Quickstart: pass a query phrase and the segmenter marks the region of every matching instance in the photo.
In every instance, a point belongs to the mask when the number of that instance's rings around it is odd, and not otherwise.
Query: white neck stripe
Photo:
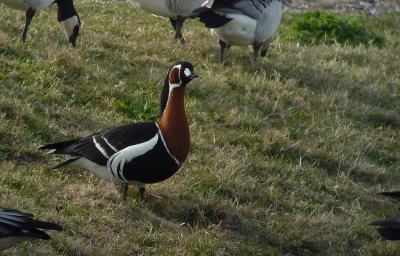
[[[169,150],[167,146],[163,136],[159,127],[157,123],[155,123],[158,129],[158,132],[165,147],[169,155],[172,157],[176,164],[180,166],[181,164],[178,159],[174,156],[172,154]]]
[[[173,70],[174,68],[178,68],[178,73],[179,83],[170,83],[169,79],[168,77],[169,89],[168,99],[165,107],[163,113],[163,115],[166,110],[167,109],[171,94],[173,90],[174,89],[180,87],[182,85],[182,81],[180,79],[180,75],[181,65],[179,65],[181,64],[177,65],[170,69]]]

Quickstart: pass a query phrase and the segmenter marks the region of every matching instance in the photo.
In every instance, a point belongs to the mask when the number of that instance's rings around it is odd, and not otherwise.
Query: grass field
[[[0,5],[0,205],[34,213],[38,218],[55,221],[64,227],[64,232],[51,232],[52,240],[27,242],[7,251],[4,255],[398,255],[400,244],[381,240],[379,235],[368,223],[378,218],[397,215],[397,205],[375,193],[400,188],[400,48],[399,15],[390,14],[367,18],[367,23],[386,37],[386,47],[380,49],[376,47],[331,45],[303,46],[290,39],[288,27],[295,16],[286,12],[278,35],[265,61],[252,65],[252,51],[244,47],[233,47],[225,53],[225,65],[219,64],[219,48],[216,40],[199,22],[186,21],[183,33],[187,42],[184,46],[172,40],[173,34],[168,21],[144,13],[127,2],[108,3],[91,1],[75,1],[83,24],[76,48],[70,47],[57,24],[55,5],[34,17],[25,45],[19,41],[25,14]],[[139,202],[136,188],[130,188],[127,202],[121,202],[119,191],[114,185],[100,181],[84,170],[70,169],[49,173],[49,169],[63,159],[45,155],[36,148],[43,144],[87,135],[130,122],[157,118],[159,96],[167,70],[174,61],[183,59],[192,62],[201,78],[187,85],[186,108],[190,123],[192,144],[189,156],[182,169],[168,181],[147,187],[147,197],[144,203]]]

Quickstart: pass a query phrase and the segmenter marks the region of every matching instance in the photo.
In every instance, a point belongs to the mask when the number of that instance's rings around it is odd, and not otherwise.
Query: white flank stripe
[[[106,152],[96,140],[94,135],[92,138],[93,138],[93,141],[96,147],[102,154],[102,155],[108,159],[109,157],[109,156]]]
[[[102,138],[110,148],[116,152],[118,152],[118,151],[107,139],[102,136]]]
[[[156,134],[153,138],[148,141],[142,143],[127,147],[111,156],[107,163],[107,168],[109,172],[118,171],[118,167],[119,165],[122,172],[125,164],[126,163],[131,161],[135,158],[142,155],[146,154],[146,153],[154,148],[158,141],[158,134]],[[128,182],[123,175],[123,173],[120,173],[121,177],[125,180],[123,181]],[[112,163],[111,165],[109,164]]]
[[[47,156],[47,154],[51,154],[55,152],[56,150],[57,149],[53,149],[45,153]]]
[[[158,129],[158,131],[160,135],[162,141],[168,153],[173,159],[176,163],[177,165],[181,165],[181,164],[177,158],[176,160],[176,157],[172,155],[172,154],[169,150],[164,139],[160,129],[157,123],[155,123]]]

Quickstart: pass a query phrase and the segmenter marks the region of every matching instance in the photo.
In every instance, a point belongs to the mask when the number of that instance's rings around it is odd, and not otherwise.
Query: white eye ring
[[[191,70],[190,72],[189,68],[185,68],[184,73],[186,76],[186,77],[190,77],[191,75]]]

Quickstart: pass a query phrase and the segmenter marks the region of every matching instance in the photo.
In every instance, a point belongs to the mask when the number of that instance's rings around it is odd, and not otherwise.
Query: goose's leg
[[[256,63],[258,55],[258,53],[261,47],[261,44],[256,42],[254,43],[253,44],[253,48],[254,52],[253,59],[254,63]]]
[[[175,32],[176,32],[176,25],[177,21],[175,19],[169,18],[171,24]]]
[[[265,57],[268,50],[271,42],[273,40],[271,39],[269,40],[268,40],[265,42],[263,44],[261,48],[261,57]]]
[[[223,63],[224,57],[224,53],[226,47],[227,49],[227,44],[221,40],[219,40],[220,48],[220,63]]]
[[[27,33],[28,31],[29,26],[36,12],[36,10],[30,7],[26,12],[26,18],[25,25],[21,39],[24,43],[25,42]]]
[[[144,201],[145,187],[146,186],[143,185],[139,186],[139,191],[140,201],[142,202]]]
[[[183,25],[183,24],[186,19],[185,17],[178,15],[177,17],[176,24],[176,28],[175,33],[176,31],[175,38],[176,39],[180,39],[181,41],[181,43],[185,43],[185,41],[183,37],[181,32]]]
[[[125,183],[121,185],[122,190],[122,194],[121,197],[123,201],[126,201],[128,189],[128,185],[129,184]]]

